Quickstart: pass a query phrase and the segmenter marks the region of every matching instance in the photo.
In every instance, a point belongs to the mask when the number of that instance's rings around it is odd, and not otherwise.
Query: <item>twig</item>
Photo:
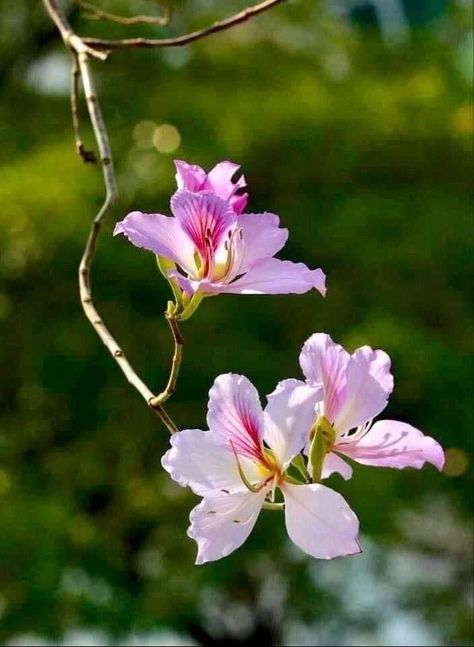
[[[66,45],[71,51],[73,58],[71,92],[71,103],[76,147],[85,161],[91,154],[84,150],[80,137],[77,105],[79,81],[80,77],[84,91],[90,119],[98,149],[103,175],[106,195],[100,210],[94,218],[79,267],[79,285],[81,301],[85,314],[96,332],[124,374],[129,383],[135,388],[159,417],[170,433],[176,433],[178,429],[162,405],[174,393],[181,363],[183,340],[178,325],[175,312],[167,312],[166,317],[172,333],[174,342],[174,353],[168,382],[164,391],[156,396],[138,376],[115,339],[106,327],[93,302],[90,279],[90,272],[103,219],[117,200],[118,193],[108,135],[98,99],[90,66],[90,57],[104,61],[113,49],[129,47],[159,47],[183,45],[244,22],[285,0],[266,0],[226,19],[215,23],[209,27],[180,37],[160,40],[132,39],[121,41],[112,41],[90,38],[82,38],[74,33],[63,10],[57,0],[43,0],[44,6],[57,27]]]
[[[93,221],[79,268],[79,285],[81,302],[86,315],[96,332],[119,366],[130,384],[134,387],[157,414],[170,433],[175,433],[178,429],[160,403],[153,402],[155,396],[136,373],[127,359],[123,351],[105,325],[93,302],[90,281],[90,270],[102,221],[117,200],[118,194],[111,151],[107,132],[94,84],[89,61],[90,51],[77,44],[81,41],[79,37],[74,38],[66,18],[56,0],[43,0],[46,8],[59,29],[66,43],[76,54],[90,118],[98,148],[103,173],[106,195],[102,206]]]
[[[139,24],[149,24],[162,26],[166,26],[170,23],[171,17],[171,9],[167,6],[163,6],[164,16],[134,15],[136,16],[127,17],[107,12],[97,8],[84,0],[76,0],[76,3],[87,11],[87,13],[83,15],[86,19],[113,22],[127,26]]]
[[[174,344],[174,351],[169,378],[165,390],[149,402],[150,406],[157,404],[162,404],[171,397],[175,391],[182,359],[183,338],[179,326],[178,322],[173,314],[166,313],[166,318],[173,336]]]
[[[94,152],[86,149],[82,141],[80,134],[80,129],[78,107],[79,89],[80,71],[77,56],[74,51],[72,53],[71,78],[71,87],[70,91],[71,103],[71,110],[75,143],[76,150],[84,162],[96,164],[97,160],[96,156]]]
[[[117,40],[111,40],[85,37],[82,39],[84,44],[100,50],[105,50],[110,53],[113,50],[129,48],[152,48],[182,46],[203,38],[214,33],[220,32],[247,21],[253,17],[285,1],[286,0],[264,0],[264,1],[246,9],[223,20],[214,23],[208,27],[173,38],[156,39],[136,38]]]

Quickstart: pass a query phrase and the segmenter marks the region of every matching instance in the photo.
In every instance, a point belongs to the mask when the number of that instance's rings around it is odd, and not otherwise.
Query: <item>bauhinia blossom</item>
[[[239,213],[244,204],[235,191],[243,186],[241,178],[235,185],[230,181],[231,171],[239,167],[223,161],[207,175],[198,167],[189,166],[180,161],[178,165],[178,183],[181,187],[171,198],[172,218],[159,214],[146,214],[135,210],[115,226],[114,234],[123,234],[135,245],[151,251],[161,258],[166,259],[166,274],[188,297],[224,293],[247,294],[302,294],[313,288],[325,295],[325,276],[321,269],[310,270],[306,265],[273,258],[284,245],[288,236],[288,230],[279,227],[279,217],[271,213],[253,214]]]
[[[188,533],[198,544],[197,565],[218,559],[228,555],[244,543],[253,528],[262,507],[278,507],[274,494],[279,490],[284,500],[286,527],[291,540],[304,551],[313,557],[327,559],[361,552],[358,542],[358,520],[342,496],[323,485],[299,483],[287,473],[291,460],[303,450],[304,437],[280,420],[275,421],[267,410],[262,410],[257,391],[247,378],[232,373],[218,376],[210,392],[207,421],[210,430],[186,429],[172,436],[172,446],[162,459],[162,465],[180,485],[189,487],[204,499],[191,512]]]
[[[352,476],[352,468],[341,456],[347,457],[363,465],[399,468],[411,467],[420,469],[426,461],[441,470],[444,464],[444,452],[437,442],[409,424],[392,420],[381,420],[372,424],[373,419],[384,410],[393,387],[390,358],[385,352],[365,346],[358,349],[351,355],[341,346],[333,342],[328,334],[319,333],[311,336],[303,346],[300,356],[300,366],[306,378],[305,382],[293,379],[282,381],[270,396],[267,410],[276,423],[284,419],[299,433],[306,429],[307,441],[306,453],[310,453],[315,446],[315,436],[320,435],[323,446],[323,455],[320,461],[321,472],[313,479],[324,478],[337,471],[347,480]],[[321,386],[324,394],[321,399]]]
[[[229,161],[224,161],[217,164],[211,171],[207,173],[198,165],[192,165],[180,160],[175,160],[176,171],[176,178],[178,189],[184,189],[196,193],[200,193],[206,191],[210,191],[216,194],[220,198],[228,202],[235,213],[240,214],[244,210],[248,200],[248,193],[241,192],[246,186],[246,182],[243,174],[233,183],[232,178],[240,168],[239,165]]]

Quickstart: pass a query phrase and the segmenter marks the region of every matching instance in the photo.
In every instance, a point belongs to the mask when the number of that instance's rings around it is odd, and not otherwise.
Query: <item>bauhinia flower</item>
[[[179,189],[171,198],[172,218],[159,214],[146,214],[135,210],[115,226],[114,234],[123,234],[135,245],[151,251],[165,261],[160,264],[168,279],[184,291],[186,303],[191,297],[224,293],[247,294],[302,294],[313,288],[325,295],[325,276],[321,269],[310,270],[305,264],[275,259],[274,255],[284,246],[288,236],[288,230],[279,227],[279,217],[271,213],[253,214],[237,214],[234,188],[239,185],[224,181],[228,167],[237,168],[229,162],[223,162],[201,180],[204,187],[195,192],[198,183],[194,176],[201,176],[199,167],[178,166],[179,183],[184,187],[193,187],[193,192],[186,188]],[[212,182],[213,190],[205,188]]]
[[[385,409],[393,384],[390,358],[385,352],[365,346],[358,349],[351,355],[341,346],[333,342],[328,334],[318,333],[312,335],[303,346],[300,356],[300,364],[307,382],[291,379],[282,381],[270,396],[267,410],[276,423],[288,417],[288,409],[292,410],[291,421],[300,430],[305,427],[308,439],[306,451],[310,456],[308,467],[315,481],[337,472],[348,480],[352,475],[352,467],[341,457],[347,457],[363,465],[399,468],[411,467],[420,469],[426,461],[441,470],[444,464],[444,452],[437,442],[409,424],[392,420],[381,420],[372,425],[372,420]],[[320,392],[322,386],[323,398]]]
[[[224,161],[219,163],[207,174],[199,165],[192,165],[180,160],[176,160],[175,165],[177,170],[176,177],[178,189],[184,189],[192,192],[199,193],[206,191],[210,191],[216,194],[220,198],[228,202],[235,213],[240,214],[244,210],[248,200],[248,193],[241,192],[246,186],[246,182],[243,175],[234,183],[232,178],[241,166],[229,161]]]
[[[180,485],[189,487],[204,499],[191,511],[188,535],[198,543],[197,565],[225,557],[242,545],[252,530],[262,507],[278,508],[283,506],[275,500],[278,489],[283,496],[287,531],[293,542],[309,555],[325,559],[359,553],[357,518],[341,495],[320,484],[301,484],[288,474],[288,468],[293,458],[301,452],[306,438],[285,423],[277,424],[267,412],[262,410],[257,391],[247,378],[232,373],[218,376],[210,392],[207,421],[210,430],[187,429],[175,434],[171,439],[172,446],[162,459],[162,465]]]

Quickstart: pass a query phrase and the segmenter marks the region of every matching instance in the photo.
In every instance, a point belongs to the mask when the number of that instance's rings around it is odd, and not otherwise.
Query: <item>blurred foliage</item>
[[[283,377],[300,376],[296,357],[303,342],[314,331],[324,330],[351,348],[367,343],[386,350],[392,356],[397,387],[386,414],[417,425],[450,449],[444,476],[431,469],[401,472],[357,467],[352,482],[331,479],[359,515],[367,551],[363,557],[322,564],[308,560],[286,543],[283,520],[276,513],[264,513],[246,546],[225,560],[202,567],[193,566],[195,547],[185,534],[188,513],[197,498],[170,481],[159,465],[169,439],[159,422],[125,381],[81,313],[75,275],[89,225],[103,197],[99,170],[81,164],[73,149],[67,89],[68,58],[39,3],[2,1],[0,137],[0,338],[0,643],[26,632],[57,640],[71,627],[98,628],[116,640],[132,631],[145,634],[160,628],[176,629],[202,644],[244,642],[304,644],[418,644],[409,621],[412,613],[432,631],[430,644],[471,645],[470,438],[472,431],[472,333],[469,289],[472,276],[471,169],[470,19],[464,3],[436,3],[421,27],[415,11],[411,29],[392,41],[367,24],[359,27],[312,0],[291,3],[233,31],[186,49],[117,53],[104,65],[94,64],[116,161],[121,198],[101,237],[93,274],[95,293],[106,321],[146,381],[158,390],[166,378],[172,348],[162,313],[168,294],[151,256],[110,235],[114,222],[133,209],[166,212],[173,187],[173,157],[209,166],[226,157],[241,162],[250,187],[252,211],[276,211],[291,231],[284,257],[323,267],[329,277],[326,301],[314,294],[297,297],[225,297],[209,300],[185,326],[185,358],[178,391],[168,408],[180,427],[204,427],[207,390],[218,373],[230,371],[246,374],[265,395]],[[170,34],[198,26],[245,3],[177,2]],[[73,6],[70,16],[81,33],[123,36],[126,28],[85,22]],[[393,643],[380,631],[393,618],[408,634]],[[151,10],[147,2],[102,2],[110,10]],[[93,142],[82,105],[84,139]],[[158,35],[161,29],[145,26],[139,33]]]

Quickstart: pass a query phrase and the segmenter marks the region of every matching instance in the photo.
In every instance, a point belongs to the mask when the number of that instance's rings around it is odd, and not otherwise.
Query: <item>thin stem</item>
[[[162,404],[174,394],[176,387],[182,360],[183,339],[178,322],[175,317],[174,312],[170,313],[166,312],[165,317],[171,330],[174,342],[174,352],[168,382],[164,391],[163,391],[149,402],[150,406],[154,406],[154,404]]]
[[[117,40],[112,40],[84,37],[83,42],[92,47],[110,52],[113,50],[129,48],[149,48],[182,46],[203,38],[211,34],[224,31],[234,26],[245,22],[257,15],[275,6],[284,2],[286,0],[264,0],[264,1],[247,8],[240,12],[220,21],[215,22],[211,25],[205,28],[188,33],[174,38],[156,39],[136,38]]]
[[[276,511],[281,511],[285,509],[285,505],[283,502],[279,503],[264,501],[262,506],[263,508],[264,509]]]
[[[87,19],[113,22],[124,25],[149,24],[162,26],[166,26],[170,23],[171,17],[171,9],[167,6],[163,6],[164,16],[134,15],[136,16],[127,17],[107,12],[97,8],[84,0],[76,0],[77,4],[88,12],[83,16]]]
[[[95,153],[86,149],[82,141],[80,134],[80,129],[78,105],[80,78],[80,70],[76,53],[72,51],[71,80],[70,94],[71,102],[71,109],[74,137],[76,150],[77,152],[85,163],[97,163],[97,159]]]

